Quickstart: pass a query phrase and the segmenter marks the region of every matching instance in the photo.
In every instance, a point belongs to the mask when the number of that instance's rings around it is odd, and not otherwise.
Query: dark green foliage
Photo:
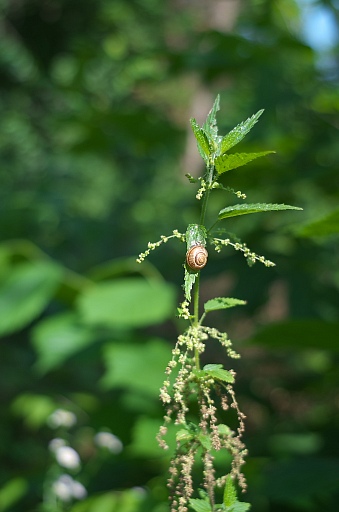
[[[247,307],[210,312],[223,329],[231,314],[233,340],[240,340],[243,368],[237,371],[240,400],[248,417],[247,442],[251,456],[246,467],[253,512],[338,512],[337,476],[339,455],[337,397],[338,380],[338,188],[338,63],[336,46],[326,54],[313,51],[302,38],[299,3],[262,1],[244,3],[231,27],[229,15],[216,26],[200,2],[100,0],[1,1],[0,94],[0,236],[4,250],[0,252],[0,316],[4,331],[0,344],[1,459],[0,502],[3,512],[35,512],[41,507],[44,481],[50,462],[47,446],[51,439],[63,433],[46,426],[46,418],[54,408],[67,407],[79,414],[79,430],[70,431],[85,459],[94,450],[85,433],[106,427],[121,438],[126,448],[118,457],[107,458],[100,472],[93,471],[87,500],[70,506],[72,511],[167,512],[166,467],[152,443],[162,416],[156,393],[137,388],[142,377],[127,373],[120,385],[114,371],[114,353],[126,355],[136,347],[154,347],[158,366],[163,368],[163,347],[175,339],[178,326],[168,321],[162,326],[134,327],[89,325],[79,318],[79,297],[107,280],[165,275],[179,290],[185,246],[173,243],[153,255],[152,263],[137,267],[134,256],[157,233],[166,233],[171,225],[185,229],[196,211],[191,201],[191,186],[181,178],[188,172],[196,179],[201,169],[182,163],[190,115],[203,120],[208,112],[200,92],[208,90],[212,99],[219,90],[225,116],[220,116],[222,134],[263,107],[266,111],[254,128],[255,148],[250,133],[239,144],[239,154],[272,147],[278,155],[254,160],[240,171],[220,174],[231,190],[246,189],[249,203],[296,204],[305,208],[296,220],[294,212],[238,216],[236,231],[228,219],[221,222],[256,251],[278,263],[276,268],[250,267],[233,251],[208,256],[214,264],[206,268],[205,301],[217,294],[247,299]],[[216,191],[215,213],[227,207],[224,191]],[[337,19],[336,3],[320,1],[327,9]],[[211,343],[209,360],[219,360],[220,353]],[[24,277],[25,288],[16,289],[17,275]],[[42,258],[37,247],[43,249],[51,259]],[[107,371],[111,377],[103,388]],[[290,433],[293,438],[276,437]]]

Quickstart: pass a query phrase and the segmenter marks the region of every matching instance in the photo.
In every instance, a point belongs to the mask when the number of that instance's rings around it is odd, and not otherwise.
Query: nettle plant
[[[201,368],[200,360],[209,339],[215,339],[222,345],[230,359],[239,359],[239,355],[232,347],[232,343],[227,334],[204,324],[209,312],[246,304],[245,301],[234,298],[217,297],[206,302],[200,316],[199,295],[201,269],[206,265],[208,255],[206,247],[210,244],[218,253],[227,245],[242,253],[250,266],[258,261],[269,267],[275,264],[250,250],[246,245],[229,233],[225,239],[226,231],[218,226],[219,222],[232,217],[260,212],[283,210],[301,210],[296,207],[282,204],[248,203],[235,204],[222,209],[210,227],[204,225],[211,192],[217,188],[235,194],[239,199],[246,200],[246,195],[223,185],[219,180],[223,174],[273,152],[267,151],[256,153],[228,153],[252,128],[262,114],[262,110],[238,125],[224,137],[218,135],[216,116],[219,106],[219,95],[201,128],[194,118],[190,121],[199,151],[206,165],[205,175],[195,180],[190,174],[186,175],[191,183],[201,183],[195,198],[201,202],[200,224],[190,224],[184,234],[175,229],[170,236],[161,236],[160,240],[154,243],[149,242],[147,250],[137,258],[140,263],[155,249],[173,237],[186,244],[186,259],[184,265],[184,300],[178,309],[179,317],[184,318],[189,324],[185,331],[179,335],[166,370],[166,378],[159,394],[165,408],[164,424],[160,428],[158,439],[160,446],[167,450],[166,434],[168,426],[171,422],[180,427],[176,434],[176,448],[170,465],[168,482],[171,512],[186,512],[188,507],[197,512],[246,512],[251,505],[237,500],[237,485],[242,491],[246,491],[246,482],[242,469],[247,451],[243,441],[245,415],[240,410],[234,390],[235,372],[231,369],[224,369],[221,364],[208,364]],[[217,476],[214,461],[215,452],[226,449],[233,459],[228,474]],[[236,430],[232,430],[228,425],[219,421],[220,411],[227,411],[231,408],[236,412],[238,423]],[[193,498],[196,476],[195,466],[202,468],[199,498]],[[217,496],[223,496],[222,503],[216,503]],[[198,410],[198,415],[192,413]]]

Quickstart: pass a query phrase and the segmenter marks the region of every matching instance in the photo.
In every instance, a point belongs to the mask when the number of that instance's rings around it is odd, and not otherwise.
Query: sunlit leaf
[[[18,477],[19,478],[14,478],[6,482],[0,489],[0,512],[8,511],[18,501],[25,495],[28,489],[28,483],[25,479]]]
[[[158,397],[159,391],[164,379],[164,369],[171,358],[171,351],[169,345],[160,339],[152,339],[144,343],[109,343],[104,348],[104,359],[106,370],[101,384],[106,388],[124,388],[156,397]]]
[[[189,500],[189,503],[190,507],[196,512],[212,512],[212,510],[210,504],[206,501],[201,499],[193,498]]]
[[[220,211],[218,216],[219,220],[231,217],[243,215],[248,214],[264,212],[272,211],[289,210],[302,210],[302,208],[297,207],[288,205],[280,204],[274,204],[257,203],[253,204],[240,204],[227,207]]]
[[[210,151],[209,143],[206,135],[203,129],[201,129],[194,118],[193,117],[190,121],[191,126],[196,139],[197,144],[199,152],[203,159],[207,162],[208,162]]]
[[[233,505],[237,500],[237,494],[235,486],[232,479],[230,475],[228,475],[226,479],[226,483],[225,485],[223,498],[223,502],[226,507],[229,507]]]
[[[248,503],[236,501],[232,506],[225,510],[228,512],[246,512],[251,509],[251,505]]]
[[[250,118],[243,122],[238,125],[233,129],[222,139],[221,144],[221,155],[241,141],[252,128],[264,111],[265,110],[260,110]]]
[[[246,303],[247,302],[239,299],[231,298],[224,298],[218,297],[207,301],[204,305],[204,309],[206,313],[212,311],[230,308],[239,305],[245,305]]]
[[[51,262],[39,261],[41,262],[25,263],[19,264],[12,269],[8,277],[0,285],[0,334],[2,335],[11,333],[24,327],[37,317],[45,309],[55,293],[58,286],[61,280],[63,272],[60,266]]]
[[[216,149],[218,143],[218,130],[216,118],[216,114],[220,109],[220,95],[218,94],[210,111],[203,126],[203,130],[204,130],[209,140],[213,143]]]
[[[209,364],[204,366],[205,367],[201,370],[197,370],[194,372],[197,377],[202,378],[209,376],[224,382],[232,383],[234,382],[234,378],[232,374],[228,371],[223,369],[221,364]]]
[[[38,355],[37,369],[41,372],[45,372],[57,367],[67,359],[76,353],[80,351],[95,341],[93,333],[89,327],[80,324],[75,314],[71,313],[56,315],[48,318],[39,323],[32,331],[32,341]]]
[[[220,156],[215,159],[215,167],[218,173],[221,174],[228,171],[244,165],[258,158],[276,152],[272,151],[263,151],[265,152],[253,153],[238,153],[229,155],[225,154]]]
[[[90,287],[80,296],[77,304],[82,320],[89,325],[100,325],[110,327],[114,326],[125,327],[141,327],[159,323],[167,319],[173,314],[175,295],[173,288],[170,284],[161,281],[153,280],[147,280],[140,278],[127,278],[125,279],[117,279],[96,284]]]

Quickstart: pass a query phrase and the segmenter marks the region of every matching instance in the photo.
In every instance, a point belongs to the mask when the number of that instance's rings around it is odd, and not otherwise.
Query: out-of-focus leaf
[[[39,262],[25,263],[19,264],[12,269],[8,277],[0,285],[0,334],[2,335],[11,333],[24,327],[37,317],[46,307],[53,296],[62,278],[62,268],[53,262],[41,261]]]
[[[250,341],[251,344],[265,345],[269,348],[277,348],[281,349],[288,348],[293,348],[297,350],[302,349],[315,348],[335,351],[339,351],[339,322],[331,323],[313,319],[307,319],[303,320],[293,320],[285,322],[274,323],[264,327],[256,333]]]
[[[273,151],[263,151],[265,152],[253,153],[239,153],[228,155],[229,154],[222,155],[216,158],[215,162],[215,166],[218,173],[221,174],[230,170],[237,168],[246,164],[260,157],[265,156],[272,153],[276,153]]]
[[[0,512],[5,512],[24,496],[28,489],[28,485],[25,479],[18,477],[20,478],[15,478],[7,482],[0,490]]]
[[[24,421],[31,429],[36,429],[45,424],[48,417],[56,408],[56,404],[50,397],[42,395],[36,395],[27,393],[21,395],[16,398],[12,406],[13,412],[18,416],[24,419]]]
[[[104,358],[106,366],[106,372],[101,382],[105,388],[126,388],[153,396],[157,397],[164,378],[164,370],[168,362],[171,358],[171,352],[170,347],[167,343],[160,339],[152,339],[145,343],[139,344],[126,343],[122,344],[114,343],[107,344],[104,349]]]
[[[95,341],[93,334],[88,326],[81,325],[78,320],[76,315],[72,313],[65,313],[48,318],[39,323],[32,331],[32,341],[38,355],[37,368],[40,372],[46,372],[58,366],[68,358],[89,345]]]
[[[301,227],[297,232],[298,235],[304,237],[325,237],[337,234],[339,233],[339,209],[338,209],[325,216],[319,219],[309,223]]]
[[[89,325],[98,325],[110,327],[114,326],[123,327],[141,327],[159,323],[167,319],[173,314],[175,294],[173,288],[170,284],[161,281],[153,280],[146,280],[139,278],[128,278],[126,279],[118,279],[97,284],[89,288],[80,296],[77,304],[82,320]]]
[[[175,447],[176,443],[175,439],[176,433],[176,428],[172,425],[168,425],[168,432],[166,435],[166,441],[169,445],[169,449],[165,451],[159,446],[156,437],[159,431],[159,428],[161,424],[161,420],[153,419],[142,415],[137,421],[134,427],[132,435],[133,439],[132,443],[127,448],[128,452],[136,456],[151,458],[156,457],[170,457]]]
[[[134,488],[123,491],[109,492],[93,496],[72,506],[69,512],[113,512],[117,511],[122,512],[139,512],[142,501],[145,499],[145,494]]]
[[[221,154],[222,154],[241,141],[245,136],[252,128],[264,111],[265,110],[260,110],[250,118],[243,122],[238,125],[233,129],[222,139],[221,146]]]
[[[263,212],[275,211],[286,210],[302,210],[302,208],[292,206],[283,204],[274,204],[256,203],[254,204],[240,204],[227,207],[220,211],[218,216],[219,220],[235,216]]]

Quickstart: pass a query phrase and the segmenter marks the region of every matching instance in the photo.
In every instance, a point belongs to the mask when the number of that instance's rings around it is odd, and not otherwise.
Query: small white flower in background
[[[123,448],[123,445],[121,441],[118,437],[114,435],[109,432],[100,432],[95,435],[94,440],[97,445],[97,446],[101,447],[106,448],[111,452],[115,454],[117,454],[121,452]]]
[[[81,463],[79,455],[74,449],[68,446],[60,446],[54,451],[56,459],[60,466],[69,469],[75,469],[79,468]]]
[[[50,451],[51,451],[54,453],[61,447],[66,445],[66,443],[64,439],[60,438],[55,438],[50,441],[48,446],[49,446]]]
[[[62,409],[57,409],[48,417],[47,421],[48,425],[52,428],[64,427],[69,428],[73,426],[77,423],[77,419],[76,415],[72,412]]]
[[[65,502],[69,502],[74,498],[79,500],[83,499],[87,496],[87,492],[84,486],[79,482],[74,480],[70,475],[64,474],[59,477],[52,485],[52,489],[55,495],[61,500]]]

